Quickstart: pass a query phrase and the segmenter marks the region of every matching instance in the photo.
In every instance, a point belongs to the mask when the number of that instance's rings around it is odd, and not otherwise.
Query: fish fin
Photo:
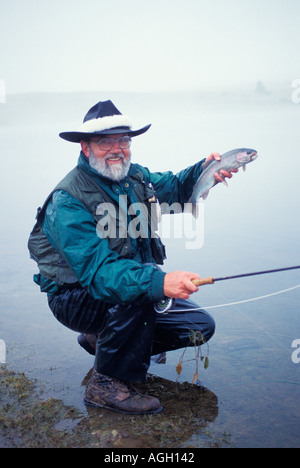
[[[246,170],[246,165],[244,165],[242,166],[244,173]]]
[[[227,188],[228,186],[228,184],[226,180],[224,179],[222,182],[222,184],[226,186]]]
[[[202,200],[206,200],[208,196],[209,192],[209,190],[208,190],[201,195],[201,197],[204,199]]]

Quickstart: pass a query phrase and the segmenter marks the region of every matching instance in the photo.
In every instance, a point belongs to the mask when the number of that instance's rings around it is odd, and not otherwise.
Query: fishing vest
[[[54,189],[47,198],[42,207],[38,207],[36,219],[37,221],[29,237],[28,246],[30,256],[38,265],[39,271],[43,277],[56,282],[60,285],[78,282],[77,278],[64,259],[48,240],[42,229],[42,225],[47,206],[53,195],[56,191],[62,190],[67,192],[82,203],[92,215],[97,224],[103,217],[103,213],[99,213],[98,208],[100,204],[112,203],[112,199],[109,196],[92,177],[76,166],[73,170],[70,171]],[[152,203],[156,202],[155,193],[154,189],[151,184],[146,184],[140,171],[138,171],[128,177],[133,185],[133,190],[138,201],[147,207],[149,224],[153,213],[151,209]],[[118,210],[116,210],[115,226],[117,235],[113,237],[108,237],[110,248],[118,253],[120,257],[126,258],[130,258],[131,252],[131,244],[130,237],[127,231],[125,236],[119,236],[120,226],[120,222]],[[152,256],[154,260],[157,264],[162,264],[166,258],[165,252],[165,248],[158,236],[151,236],[149,240]]]

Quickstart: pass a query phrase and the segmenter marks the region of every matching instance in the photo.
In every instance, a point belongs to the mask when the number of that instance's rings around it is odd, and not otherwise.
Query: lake
[[[299,249],[300,229],[299,205],[300,141],[300,105],[292,102],[289,88],[285,89],[260,96],[254,92],[157,94],[91,93],[17,95],[7,96],[7,104],[0,104],[1,200],[0,340],[5,341],[7,367],[37,379],[43,384],[45,398],[53,397],[78,408],[88,417],[93,418],[83,405],[84,377],[93,365],[93,359],[77,345],[77,334],[63,327],[52,317],[46,299],[31,279],[37,268],[28,256],[27,239],[33,225],[37,208],[56,184],[76,163],[79,153],[78,146],[59,139],[58,132],[76,129],[89,108],[99,100],[112,99],[121,112],[130,116],[135,129],[152,122],[151,129],[132,143],[133,160],[155,171],[171,170],[177,172],[216,151],[221,153],[237,147],[249,147],[258,150],[258,159],[233,177],[227,188],[220,184],[212,189],[206,201],[201,203],[198,227],[179,239],[171,235],[164,239],[168,255],[164,268],[168,271],[183,269],[215,277],[300,265]],[[233,447],[299,447],[300,397],[300,365],[294,341],[300,339],[300,270],[221,282],[201,287],[192,299],[206,307],[216,320],[216,333],[202,353],[209,353],[209,367],[205,370],[201,362],[199,377],[202,386],[213,395],[215,404],[212,414],[206,417],[205,431],[196,424],[176,442],[178,447],[202,447],[208,444],[208,433],[221,440],[226,435]],[[149,372],[175,382],[177,378],[176,367],[182,354],[182,350],[168,353],[166,364],[152,364]],[[192,382],[195,369],[193,348],[186,350],[180,381]],[[191,220],[176,214],[175,224],[186,226]],[[165,228],[171,220],[165,219]],[[170,234],[175,226],[171,223]]]

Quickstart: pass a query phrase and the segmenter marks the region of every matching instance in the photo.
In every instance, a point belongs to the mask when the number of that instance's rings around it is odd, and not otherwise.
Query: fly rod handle
[[[200,286],[208,284],[213,284],[214,282],[214,278],[212,277],[206,277],[208,278],[195,279],[191,281],[196,285],[194,286]]]

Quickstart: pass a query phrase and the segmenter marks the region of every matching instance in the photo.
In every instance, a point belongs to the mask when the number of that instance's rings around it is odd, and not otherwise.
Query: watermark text
[[[97,234],[99,238],[122,239],[130,238],[137,239],[155,238],[158,236],[164,239],[184,239],[186,249],[198,249],[202,247],[204,243],[204,204],[200,202],[197,206],[190,203],[182,205],[179,203],[174,203],[170,205],[166,203],[134,203],[128,206],[126,195],[120,195],[118,206],[108,202],[98,204],[96,210],[96,214],[99,218],[96,229]],[[172,215],[170,216],[161,216],[163,215]]]
[[[295,339],[292,343],[291,347],[296,349],[293,352],[291,358],[293,363],[296,364],[300,364],[300,339]]]
[[[6,102],[6,84],[4,80],[2,79],[0,79],[0,104],[5,104]]]
[[[300,79],[295,79],[292,83],[291,87],[295,89],[294,90],[292,93],[291,98],[292,102],[296,104],[300,103]]]
[[[6,362],[6,345],[4,340],[0,339],[0,364],[5,364]]]

